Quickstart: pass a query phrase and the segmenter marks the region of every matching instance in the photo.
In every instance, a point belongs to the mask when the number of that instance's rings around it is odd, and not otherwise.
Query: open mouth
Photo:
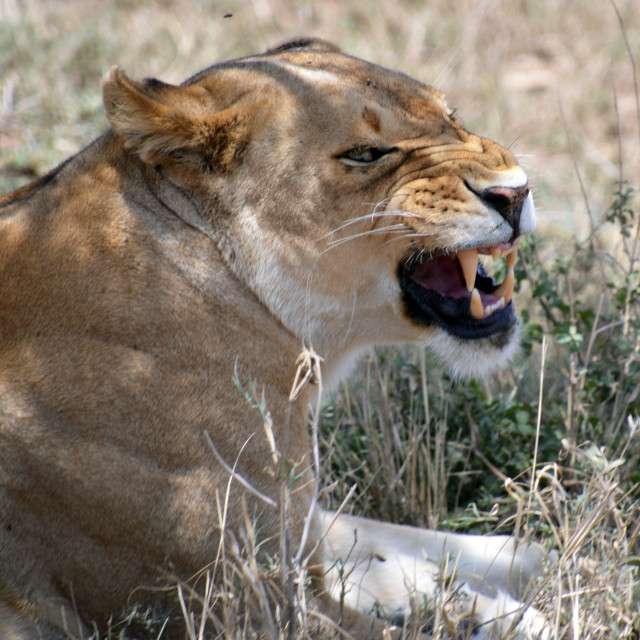
[[[510,329],[517,322],[512,300],[515,280],[514,267],[517,256],[518,239],[512,243],[462,250],[456,254],[440,255],[418,262],[410,258],[402,262],[399,268],[399,279],[407,314],[414,321],[420,324],[437,325],[452,335],[466,339],[481,339]],[[506,256],[507,272],[503,282],[498,283],[486,273],[478,259],[479,254],[490,255],[495,260]]]

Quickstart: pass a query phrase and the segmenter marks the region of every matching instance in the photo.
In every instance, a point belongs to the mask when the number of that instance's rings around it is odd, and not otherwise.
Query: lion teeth
[[[499,298],[495,303],[484,308],[484,312],[487,316],[493,313],[498,310],[506,307],[507,303],[504,297]]]
[[[493,294],[500,298],[504,298],[505,303],[508,304],[511,302],[513,295],[515,280],[514,270],[513,267],[510,267],[503,281]]]
[[[488,248],[489,252],[491,255],[494,262],[499,259],[506,256],[507,258],[508,268],[513,268],[517,257],[517,253],[519,242],[519,237],[508,249],[504,249],[500,247],[496,246],[492,246]]]
[[[503,281],[492,294],[498,300],[484,308],[479,290],[475,287],[478,265],[478,249],[470,249],[458,251],[457,255],[463,274],[467,289],[471,292],[470,305],[469,309],[470,313],[475,319],[480,320],[509,305],[513,297],[515,282],[514,266],[517,260],[518,239],[506,250],[500,247],[488,247],[493,260],[506,257],[507,263],[507,272]]]
[[[480,320],[484,317],[484,312],[482,303],[479,291],[475,288],[473,288],[471,296],[470,309],[471,314],[475,319]]]
[[[475,319],[480,320],[492,314],[497,311],[506,307],[508,303],[504,297],[500,297],[495,303],[483,307],[480,293],[475,287],[472,292],[470,304],[470,313]]]
[[[470,249],[468,250],[462,250],[458,251],[457,256],[461,266],[468,292],[474,290],[478,264],[478,251],[475,249]]]
[[[507,263],[508,269],[513,269],[515,265],[517,258],[517,254],[519,242],[519,237],[514,243],[510,251],[507,255]]]

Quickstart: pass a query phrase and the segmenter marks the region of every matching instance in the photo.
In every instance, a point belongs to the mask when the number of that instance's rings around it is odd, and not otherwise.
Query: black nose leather
[[[529,183],[519,187],[505,187],[499,186],[487,188],[482,192],[481,197],[486,203],[497,211],[510,225],[514,231],[514,236],[519,236],[519,226],[523,203],[527,197],[530,191]]]

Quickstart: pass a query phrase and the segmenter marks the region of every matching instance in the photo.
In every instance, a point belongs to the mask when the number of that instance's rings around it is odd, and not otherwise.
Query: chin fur
[[[506,366],[519,351],[519,325],[515,324],[506,335],[478,340],[463,340],[441,331],[437,337],[429,341],[429,347],[438,357],[443,365],[458,379],[485,379]]]

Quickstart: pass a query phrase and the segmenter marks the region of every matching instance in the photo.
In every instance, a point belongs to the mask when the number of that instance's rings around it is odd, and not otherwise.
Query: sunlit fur
[[[506,219],[479,195],[486,187],[527,187],[527,177],[508,150],[465,130],[437,90],[397,73],[346,55],[327,43],[303,40],[270,53],[213,66],[177,87],[154,80],[135,81],[115,67],[104,78],[104,104],[112,129],[86,149],[39,180],[0,199],[0,635],[11,640],[34,640],[54,629],[85,638],[94,624],[103,631],[125,606],[153,604],[159,598],[175,606],[167,576],[189,581],[221,556],[221,524],[240,542],[249,520],[259,534],[258,561],[281,557],[281,515],[286,514],[289,545],[302,558],[315,578],[315,606],[359,639],[380,638],[386,623],[370,614],[406,610],[412,597],[430,602],[434,595],[433,571],[446,553],[458,557],[465,612],[481,624],[475,637],[491,633],[493,615],[518,606],[540,565],[539,549],[491,537],[477,539],[327,513],[317,507],[318,470],[308,452],[307,413],[314,375],[289,400],[301,353],[316,350],[325,388],[335,387],[365,349],[383,343],[428,344],[457,375],[483,376],[507,362],[518,346],[514,326],[478,340],[453,338],[448,330],[407,317],[397,272],[403,261],[515,241],[515,232]],[[358,567],[359,583],[349,585],[348,607],[336,601],[335,568],[356,558],[380,564],[372,574]],[[535,227],[531,200],[522,212],[521,231]],[[539,631],[542,618],[531,609],[521,629]],[[287,510],[272,509],[287,494]]]

